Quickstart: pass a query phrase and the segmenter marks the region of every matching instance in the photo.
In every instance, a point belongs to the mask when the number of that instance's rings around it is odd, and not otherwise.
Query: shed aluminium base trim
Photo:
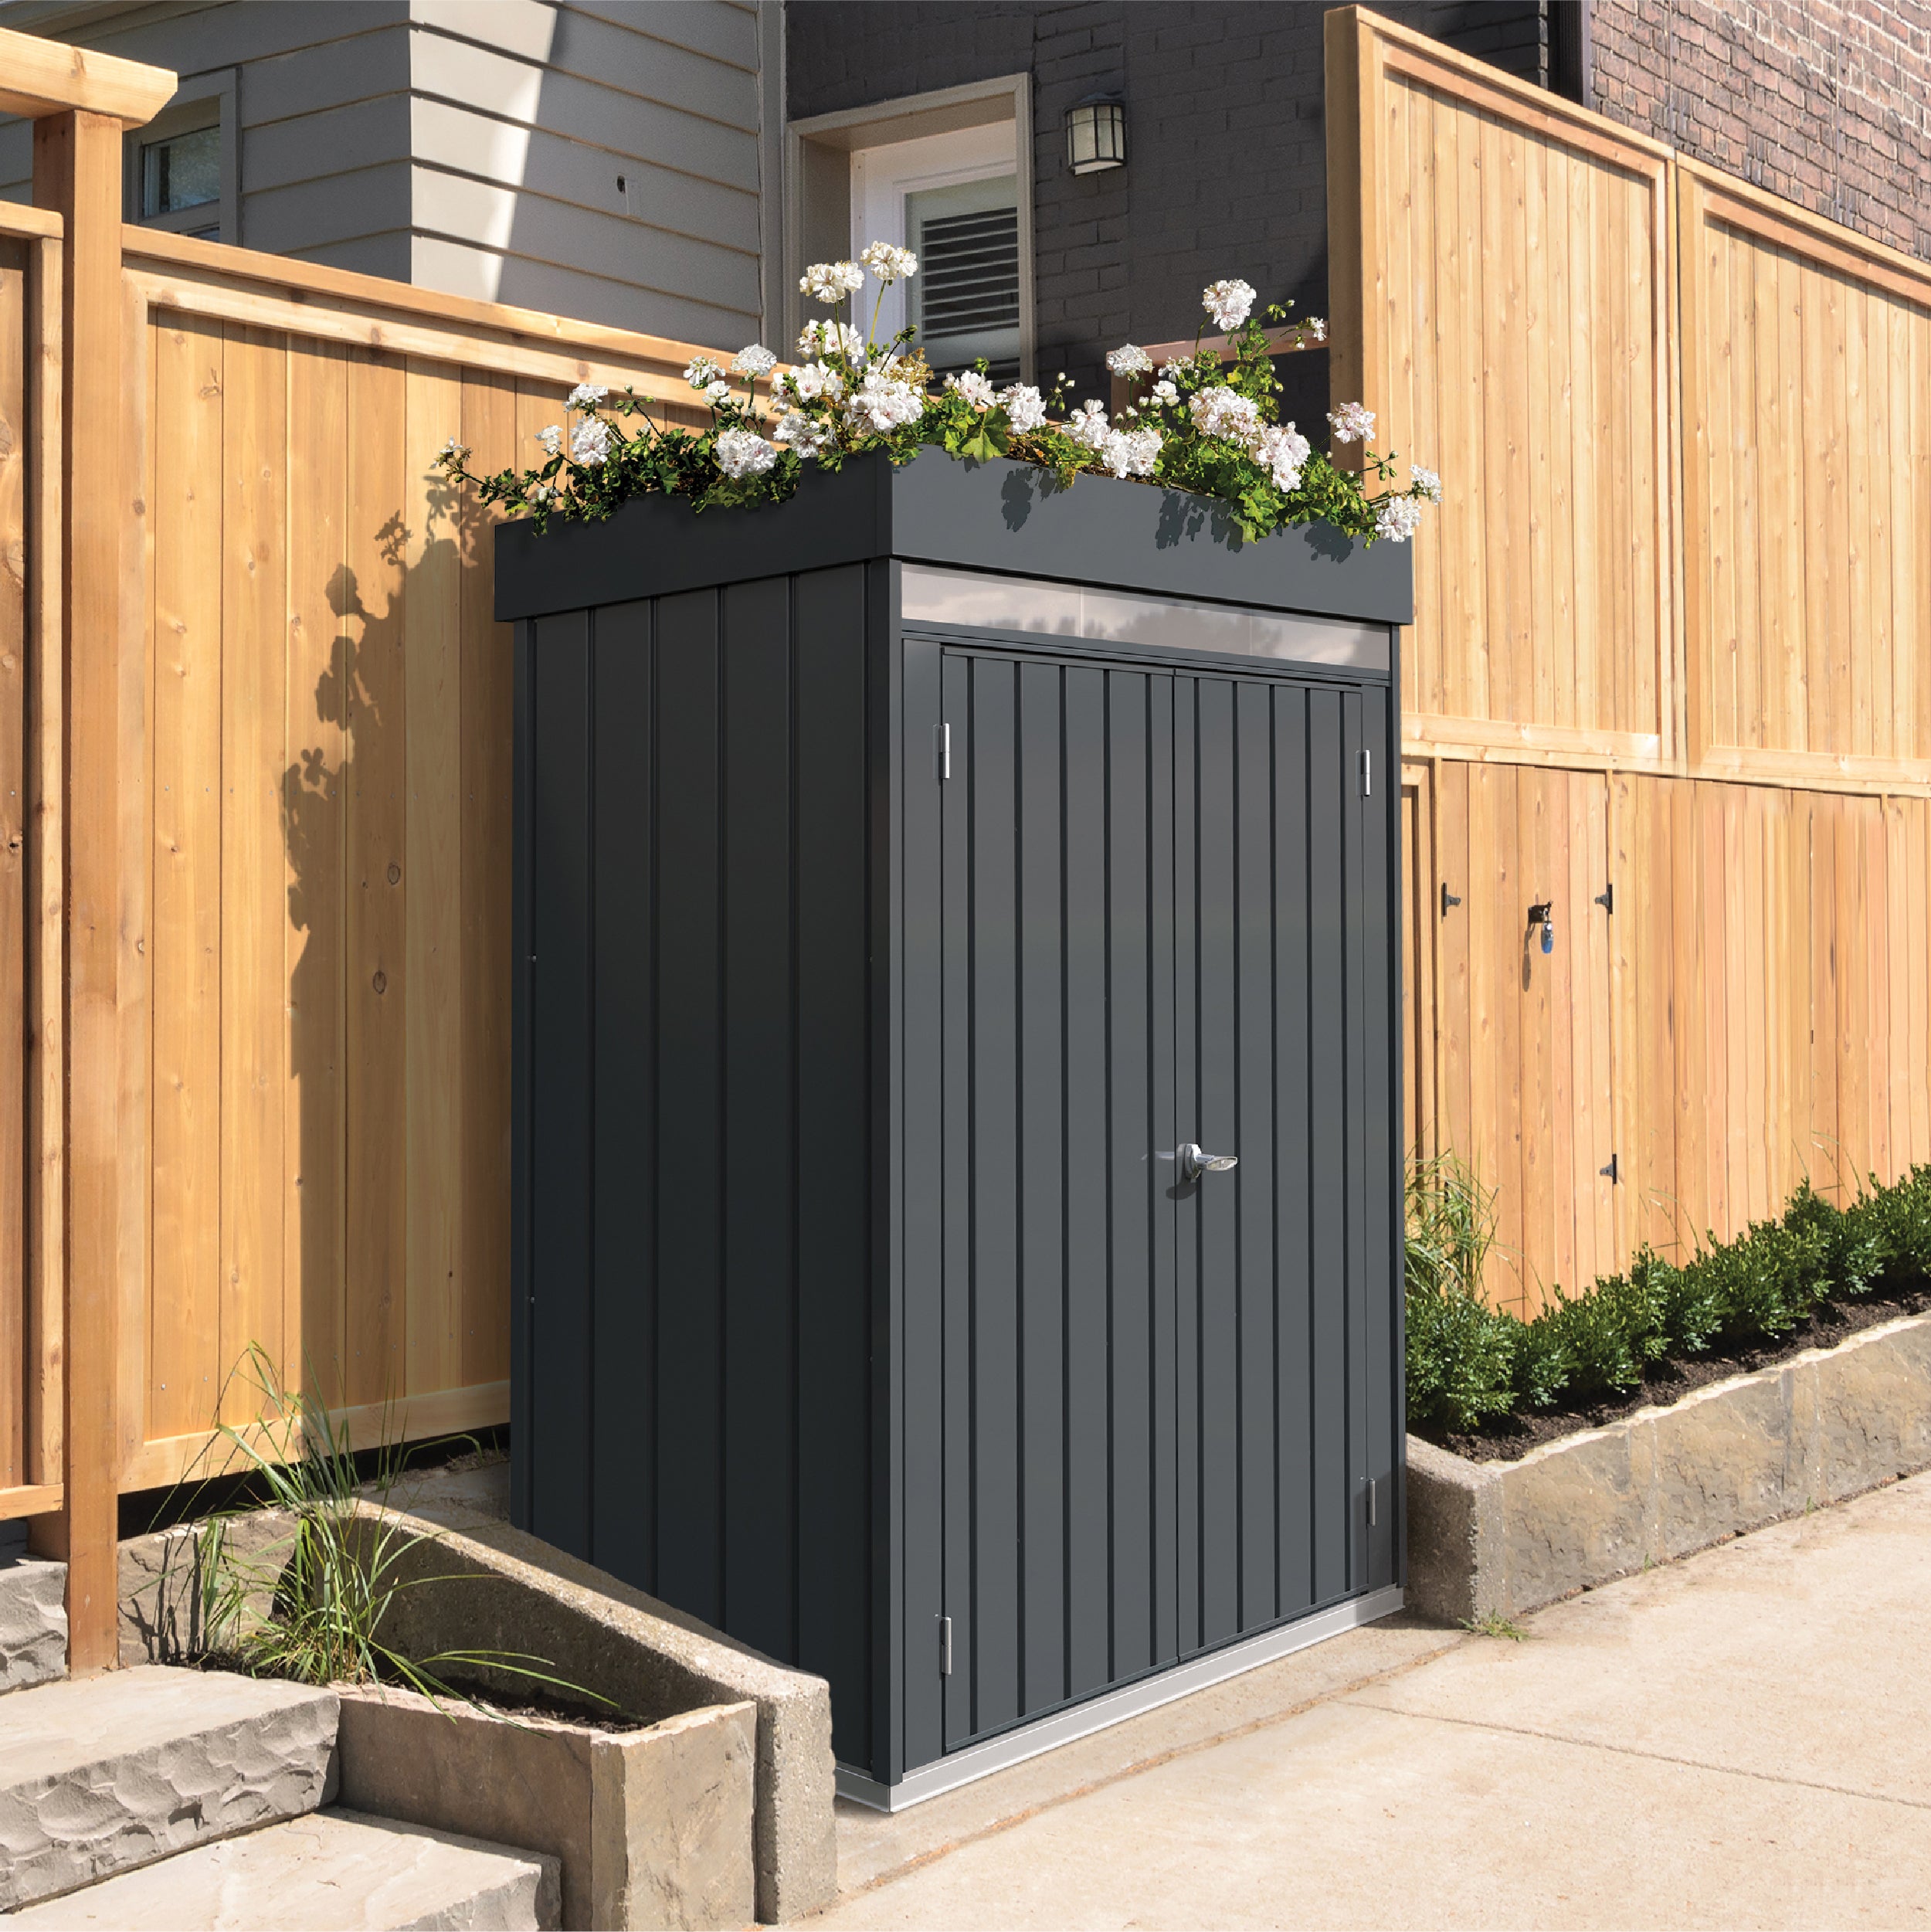
[[[894,1813],[1349,1631],[1393,1614],[1403,1608],[1403,1590],[1393,1585],[1349,1601],[1162,1672],[913,1771],[894,1785],[884,1784],[842,1764],[837,1770],[837,1795],[877,1810]]]

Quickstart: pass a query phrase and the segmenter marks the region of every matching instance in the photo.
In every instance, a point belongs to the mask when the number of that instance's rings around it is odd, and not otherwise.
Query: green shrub
[[[1843,1209],[1802,1183],[1779,1221],[1756,1222],[1730,1242],[1711,1241],[1680,1265],[1645,1247],[1626,1275],[1604,1278],[1572,1296],[1557,1285],[1550,1303],[1526,1324],[1481,1300],[1481,1272],[1495,1238],[1494,1195],[1453,1155],[1411,1165],[1407,1199],[1409,1414],[1420,1426],[1466,1431],[1495,1417],[1599,1400],[1637,1389],[1654,1362],[1788,1335],[1831,1297],[1850,1297],[1931,1280],[1931,1166],[1919,1166],[1889,1186],[1872,1183]]]

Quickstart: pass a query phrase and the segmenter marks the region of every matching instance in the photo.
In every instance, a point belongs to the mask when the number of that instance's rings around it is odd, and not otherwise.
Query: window
[[[185,82],[171,104],[150,124],[128,136],[127,219],[149,226],[198,239],[235,243],[239,239],[235,158],[233,70]]]
[[[856,253],[874,239],[908,247],[921,258],[919,274],[887,291],[877,313],[879,332],[886,337],[909,324],[938,374],[967,368],[982,357],[997,380],[1023,379],[1030,374],[1033,323],[1030,93],[1025,76],[1013,76],[924,94],[898,98],[792,123],[787,131],[787,188],[782,250],[789,292],[807,263]],[[823,311],[787,292],[785,337],[788,343],[803,321]],[[870,324],[869,284],[859,325]]]

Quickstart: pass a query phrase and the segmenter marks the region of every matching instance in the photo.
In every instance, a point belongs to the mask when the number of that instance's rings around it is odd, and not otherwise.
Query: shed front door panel
[[[1366,1370],[1389,1343],[1393,1097],[1386,804],[1363,795],[1363,751],[1380,762],[1387,744],[1384,699],[1277,679],[907,643],[908,714],[934,706],[936,879],[907,878],[908,1078],[932,986],[935,1211],[907,1216],[907,1338],[917,1350],[926,1299],[934,1305],[931,1415],[908,1381],[908,1451],[928,1440],[940,1508],[932,1561],[918,1561],[917,1453],[908,1453],[908,1765],[1393,1578],[1393,1390]],[[1188,1180],[1178,1155],[1186,1143],[1239,1157],[1233,1171]],[[930,1669],[939,1692],[923,1723],[915,1680]],[[1378,1475],[1384,1502],[1370,1525],[1367,1485]],[[922,841],[908,815],[908,873]]]

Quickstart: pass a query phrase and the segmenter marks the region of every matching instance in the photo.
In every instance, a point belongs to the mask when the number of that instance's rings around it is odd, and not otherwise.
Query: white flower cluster
[[[1441,501],[1441,485],[1439,474],[1420,466],[1410,466],[1411,483],[1421,497],[1430,502],[1438,503]]]
[[[807,358],[840,353],[854,361],[863,355],[865,345],[862,334],[850,325],[830,320],[809,321],[801,332],[797,343],[799,356]]]
[[[1307,331],[1317,344],[1325,343],[1327,338],[1328,326],[1325,320],[1318,316],[1308,318],[1305,326]]]
[[[892,376],[884,367],[870,369],[844,406],[847,423],[854,431],[885,434],[918,420],[924,410],[924,397],[913,385]]]
[[[721,404],[729,399],[731,392],[730,384],[722,377],[714,379],[705,385],[702,392],[705,399],[714,407]]]
[[[720,432],[714,446],[719,466],[727,477],[735,480],[763,474],[773,467],[779,453],[776,446],[752,430],[736,427]]]
[[[775,443],[792,447],[802,460],[815,460],[837,445],[837,434],[832,426],[799,411],[784,416],[772,433]]]
[[[1217,280],[1202,291],[1204,309],[1222,331],[1230,331],[1240,327],[1247,318],[1257,299],[1257,290],[1244,280],[1232,278]]]
[[[581,382],[571,391],[565,402],[566,410],[571,412],[594,410],[605,401],[609,393],[607,386]]]
[[[574,461],[587,467],[601,464],[608,455],[613,436],[609,425],[599,417],[590,416],[579,423],[571,437],[571,454]]]
[[[816,300],[834,306],[863,287],[864,271],[856,262],[845,261],[814,264],[808,267],[799,281],[800,290]]]
[[[470,446],[461,444],[456,436],[450,436],[438,453],[437,460],[442,463],[460,465],[471,453]]]
[[[774,351],[760,344],[753,343],[740,350],[730,365],[730,374],[755,380],[765,377],[775,366],[778,358]]]
[[[792,372],[786,386],[802,401],[813,401],[822,396],[834,402],[843,396],[846,386],[844,377],[837,368],[822,361],[801,365]]]
[[[1291,421],[1285,425],[1271,426],[1263,430],[1250,446],[1255,461],[1268,470],[1272,481],[1282,492],[1291,492],[1298,487],[1312,446]]]
[[[1373,433],[1375,415],[1359,402],[1349,402],[1329,413],[1329,418],[1335,441],[1343,443],[1367,440]]]
[[[1145,349],[1128,342],[1108,352],[1105,358],[1107,368],[1117,376],[1128,376],[1150,372],[1154,365]]]
[[[982,411],[992,406],[996,399],[989,379],[976,372],[962,372],[948,375],[944,385],[959,395],[974,409]]]
[[[1189,399],[1189,408],[1195,427],[1203,435],[1214,436],[1246,445],[1257,435],[1261,426],[1257,406],[1252,399],[1225,385],[1218,385],[1199,390]]]
[[[1420,501],[1410,497],[1387,497],[1379,501],[1376,525],[1376,535],[1393,542],[1405,542],[1413,536],[1420,523],[1422,513]]]
[[[718,364],[708,356],[698,355],[692,358],[684,370],[684,379],[693,389],[701,390],[721,375]]]
[[[885,243],[874,241],[861,251],[860,260],[881,283],[887,286],[917,274],[918,256],[908,250]]]
[[[558,454],[562,447],[564,432],[561,426],[552,424],[537,432],[535,437],[548,456],[553,457]]]
[[[1067,418],[1067,430],[1072,439],[1084,447],[1097,451],[1101,448],[1109,432],[1108,418],[1105,407],[1096,400],[1090,399],[1077,406]]]
[[[1159,406],[1171,407],[1179,403],[1179,394],[1177,386],[1173,381],[1163,378],[1154,385],[1150,392],[1151,401]]]
[[[1163,439],[1157,429],[1148,428],[1131,430],[1109,430],[1098,446],[1102,467],[1115,477],[1152,475],[1161,452]]]
[[[1031,433],[1045,425],[1047,413],[1043,397],[1036,385],[1014,383],[999,392],[998,399],[1006,411],[1013,431],[1021,435]]]

